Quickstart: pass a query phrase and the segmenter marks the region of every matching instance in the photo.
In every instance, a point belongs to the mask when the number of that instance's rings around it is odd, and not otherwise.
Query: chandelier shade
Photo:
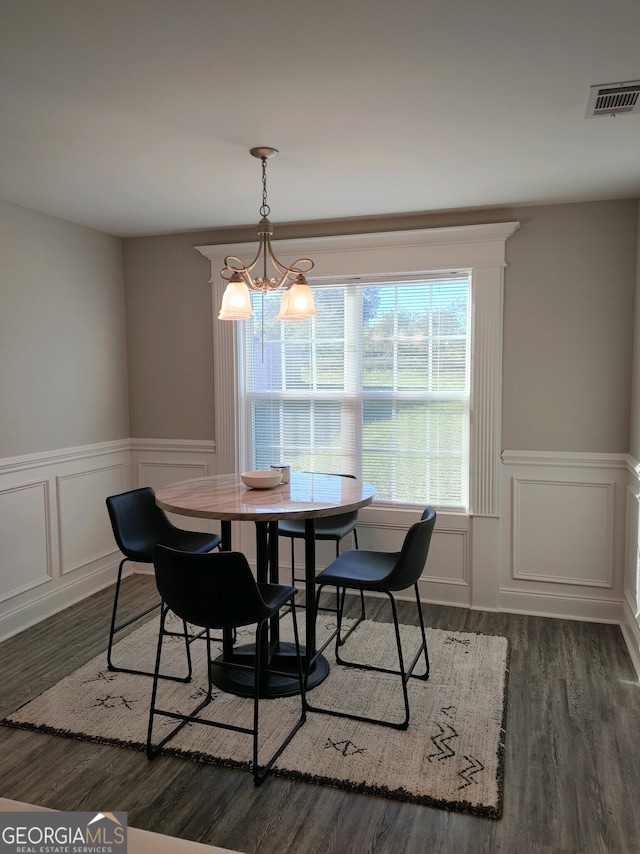
[[[314,263],[309,259],[301,258],[289,265],[280,262],[275,255],[271,242],[273,227],[269,219],[270,208],[267,203],[266,161],[276,156],[278,150],[267,147],[250,148],[251,155],[262,160],[262,204],[260,208],[261,219],[258,225],[259,246],[255,256],[249,265],[236,256],[226,256],[221,275],[228,283],[224,292],[218,320],[245,320],[253,315],[251,304],[250,291],[261,291],[263,296],[285,288],[277,320],[303,320],[317,314],[314,304],[312,292],[304,275],[313,270]],[[253,275],[257,267],[259,275]]]
[[[317,312],[314,305],[313,296],[310,288],[303,275],[298,275],[289,287],[284,292],[277,318],[279,320],[304,320],[311,316],[315,316]]]
[[[239,275],[235,274],[229,281],[223,295],[221,306],[219,314],[219,319],[228,320],[242,320],[247,319],[253,315],[249,290]]]

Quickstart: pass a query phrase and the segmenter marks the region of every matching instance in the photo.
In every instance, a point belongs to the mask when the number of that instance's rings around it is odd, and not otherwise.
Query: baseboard
[[[638,679],[640,682],[640,627],[628,600],[623,603],[623,619],[621,623],[621,630],[633,664]]]
[[[109,565],[84,575],[76,581],[58,588],[11,610],[0,617],[0,642],[1,642],[58,613],[115,583],[119,559]]]
[[[603,623],[622,624],[622,601],[584,596],[574,596],[570,597],[545,593],[535,593],[512,590],[502,588],[498,594],[497,611],[561,619],[569,619]]]

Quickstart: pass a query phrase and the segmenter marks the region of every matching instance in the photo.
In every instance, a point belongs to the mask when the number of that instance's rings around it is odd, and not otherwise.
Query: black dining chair
[[[147,755],[150,760],[187,724],[199,723],[253,736],[253,756],[251,765],[255,786],[261,785],[275,761],[305,721],[304,680],[294,599],[297,592],[293,586],[256,582],[245,556],[238,552],[223,552],[200,555],[177,551],[163,546],[154,546],[153,557],[157,587],[163,601],[148,725]],[[266,623],[288,604],[292,614],[301,706],[300,717],[268,761],[258,765],[260,689],[269,652],[264,646]],[[224,668],[224,663],[212,661],[211,630],[233,630],[255,624],[255,653],[253,666],[233,664],[254,671],[253,712],[253,727],[201,718],[200,711],[211,702],[213,686],[212,671],[214,667]],[[206,645],[207,687],[205,697],[191,712],[185,713],[160,708],[156,705],[161,658],[164,638],[172,633],[166,630],[166,618],[170,611],[193,626],[202,628]],[[180,722],[154,746],[152,738],[155,716],[163,716]],[[279,675],[278,671],[269,666],[269,673]]]
[[[184,530],[174,526],[163,511],[156,503],[154,490],[150,487],[144,487],[108,497],[106,503],[114,536],[118,547],[124,556],[119,565],[114,597],[107,653],[107,666],[110,671],[152,676],[153,672],[115,665],[112,660],[114,640],[116,634],[160,607],[161,603],[157,602],[118,624],[118,609],[124,563],[128,561],[149,564],[153,563],[152,546],[159,544],[194,553],[207,553],[221,545],[221,536],[217,534]],[[184,677],[164,677],[187,682],[191,674],[189,647],[187,642],[188,675]]]
[[[357,534],[358,510],[328,517],[320,517],[315,520],[315,540],[320,541],[335,541],[336,557],[340,554],[340,543],[348,534],[353,533],[354,547],[358,549],[358,538]],[[293,585],[306,582],[304,578],[296,576],[295,557],[295,540],[305,538],[305,519],[287,519],[278,521],[278,536],[289,538],[291,547],[291,581]],[[360,596],[361,611],[360,620],[365,619],[365,602],[362,592]],[[321,610],[337,612],[339,605],[334,608],[330,606],[322,606]],[[355,479],[353,474],[341,474],[338,476]]]
[[[420,520],[411,526],[406,535],[400,552],[388,552],[361,550],[350,550],[344,552],[317,575],[316,615],[320,594],[325,586],[385,594],[390,599],[398,658],[398,669],[385,668],[370,664],[344,660],[341,649],[345,640],[341,638],[342,619],[343,615],[341,606],[337,618],[337,629],[328,641],[335,639],[335,657],[337,664],[401,676],[405,716],[401,722],[368,717],[332,709],[327,709],[313,706],[306,700],[306,710],[403,729],[408,727],[410,714],[407,684],[410,678],[425,680],[429,678],[429,661],[426,636],[419,594],[418,582],[425,565],[436,520],[436,510],[429,505],[424,511]],[[421,642],[409,667],[405,668],[396,604],[393,594],[412,587],[414,591],[421,634]],[[418,675],[413,672],[419,660],[424,653],[425,673]],[[308,673],[313,663],[313,658],[308,666]]]

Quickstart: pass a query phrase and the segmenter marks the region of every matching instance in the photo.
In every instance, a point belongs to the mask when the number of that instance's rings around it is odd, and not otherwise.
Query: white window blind
[[[295,470],[353,473],[372,483],[376,490],[376,501],[461,508],[468,506],[470,373],[469,323],[470,273],[440,278],[425,277],[419,281],[374,282],[313,288],[318,316],[302,323],[276,321],[279,296],[253,295],[254,317],[243,325],[239,340],[240,408],[247,468],[267,468],[271,463],[286,462]]]

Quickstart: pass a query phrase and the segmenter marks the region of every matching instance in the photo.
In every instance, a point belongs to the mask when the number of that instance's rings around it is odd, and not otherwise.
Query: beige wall
[[[517,212],[522,228],[508,241],[505,286],[503,401],[503,449],[626,453],[629,448],[630,401],[637,243],[637,201],[620,201],[533,208]]]
[[[137,438],[188,439],[214,439],[213,333],[209,263],[193,246],[195,241],[185,234],[124,240],[124,251],[130,395],[131,436]]]
[[[0,458],[127,438],[129,434],[124,295],[121,240],[0,201]]]
[[[278,226],[276,236],[281,238],[518,220],[522,227],[507,243],[508,265],[505,276],[503,449],[625,453],[628,449],[638,208],[637,201],[626,200],[584,204],[473,211],[464,213]],[[248,252],[256,246],[253,228],[124,240],[131,389],[131,428],[133,437],[213,439],[213,383],[211,348],[217,321],[212,321],[208,263],[193,247],[199,244],[252,240]]]

